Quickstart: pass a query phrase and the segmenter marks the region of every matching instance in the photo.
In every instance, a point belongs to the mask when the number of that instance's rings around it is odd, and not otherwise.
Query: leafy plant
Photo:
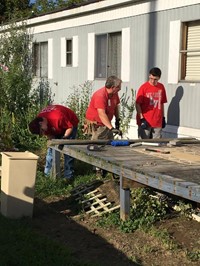
[[[126,221],[121,224],[121,229],[125,231],[132,231],[139,228],[151,227],[155,222],[160,220],[165,217],[165,216],[167,212],[167,208],[168,206],[163,202],[161,202],[155,198],[151,197],[152,193],[152,190],[148,188],[140,188],[132,190],[132,206],[131,211],[130,220]]]
[[[27,110],[29,103],[29,94],[31,90],[32,80],[32,56],[30,48],[30,45],[32,38],[26,29],[25,24],[23,24],[20,26],[10,23],[8,29],[4,33],[0,35],[0,41],[1,45],[0,50],[0,63],[7,67],[7,71],[1,71],[0,74],[1,98],[0,101],[0,108],[5,108],[12,113],[18,114],[19,112]]]
[[[84,84],[80,85],[77,88],[76,86],[72,87],[72,91],[73,91],[68,97],[65,104],[76,113],[79,119],[78,134],[77,138],[81,139],[85,138],[85,137],[82,132],[82,126],[84,122],[85,118],[85,114],[92,94],[93,88],[93,83],[89,81],[86,81]]]
[[[115,226],[119,227],[120,225],[120,218],[119,211],[115,211],[108,214],[105,214],[100,217],[100,219],[98,219],[97,224],[99,226],[105,228],[109,228],[113,226]]]
[[[40,199],[51,196],[56,196],[69,195],[69,192],[71,188],[70,186],[66,186],[63,179],[59,178],[58,179],[50,178],[45,177],[42,173],[38,171],[37,174],[37,179],[35,187],[36,191],[36,197],[39,197]]]
[[[161,202],[155,198],[151,197],[152,192],[150,189],[138,188],[139,189],[134,189],[132,192],[132,197],[131,212],[130,217],[129,219],[125,221],[121,221],[119,215],[115,214],[109,214],[102,216],[102,222],[101,220],[97,223],[102,226],[113,224],[118,226],[122,231],[128,233],[132,232],[137,229],[142,229],[151,228],[151,227],[155,222],[160,220],[164,218],[166,214],[167,210],[167,205],[164,204],[166,203]]]
[[[200,261],[200,250],[193,250],[191,251],[187,251],[186,254],[187,258],[192,261],[195,262],[196,261]]]
[[[124,93],[122,95],[120,99],[120,113],[121,125],[121,129],[123,133],[127,133],[127,132],[129,128],[131,119],[133,115],[133,111],[135,110],[135,99],[136,93],[132,88],[130,91],[131,93],[129,97],[128,94],[128,89],[126,86],[126,89]]]
[[[167,229],[164,229],[160,230],[156,228],[153,225],[148,231],[149,233],[159,239],[166,248],[170,250],[177,250],[178,246],[178,244],[174,242],[174,241],[171,236],[168,232]]]
[[[33,135],[29,132],[28,127],[29,122],[35,117],[41,108],[51,103],[53,98],[48,81],[44,80],[40,80],[39,84],[33,89],[32,78],[33,80],[32,69],[32,51],[30,48],[32,38],[26,27],[24,22],[20,27],[14,23],[11,23],[6,31],[0,35],[0,85],[1,89],[0,106],[0,113],[1,117],[0,126],[0,131],[2,146],[3,149],[12,149],[13,147],[23,149],[39,148],[44,141]]]
[[[186,217],[191,218],[192,216],[193,211],[192,210],[192,205],[191,203],[187,203],[181,200],[179,200],[175,206],[176,207],[174,207],[176,211],[180,212],[180,214]]]

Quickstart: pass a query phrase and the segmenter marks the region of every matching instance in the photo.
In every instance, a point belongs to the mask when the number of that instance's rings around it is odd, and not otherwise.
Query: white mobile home
[[[33,18],[28,20],[28,25],[33,32],[36,55],[39,60],[35,70],[35,78],[48,78],[55,96],[55,102],[60,103],[65,101],[70,92],[70,88],[82,84],[88,80],[93,81],[94,90],[103,86],[107,77],[112,74],[119,76],[123,81],[122,92],[125,88],[137,90],[141,84],[148,79],[148,72],[151,67],[158,66],[162,71],[161,82],[165,85],[168,99],[165,109],[167,124],[165,131],[165,137],[191,136],[200,138],[200,59],[200,0],[152,0],[148,1],[130,0],[105,0],[103,1],[89,1],[83,5],[53,13]],[[133,117],[129,134],[131,138],[135,138],[137,134],[135,122],[135,113]]]

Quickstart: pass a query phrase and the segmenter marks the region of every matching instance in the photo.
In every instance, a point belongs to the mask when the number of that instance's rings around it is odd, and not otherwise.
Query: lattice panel
[[[93,190],[90,189],[93,189],[94,185],[84,186],[84,185],[76,188],[72,191],[72,195],[75,196],[75,199],[83,204],[84,210],[93,217],[98,216],[100,216],[105,213],[108,213],[120,208],[120,205],[117,205],[113,202],[108,201],[107,196],[102,194],[98,188],[97,188]]]

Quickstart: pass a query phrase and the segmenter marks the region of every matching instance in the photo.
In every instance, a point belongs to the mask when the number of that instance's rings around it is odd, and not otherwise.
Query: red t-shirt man
[[[73,128],[77,128],[79,121],[78,117],[76,115],[72,110],[67,107],[60,105],[50,105],[46,107],[45,107],[29,125],[29,129],[33,134],[46,135],[49,139],[54,138],[59,138],[64,136],[67,138],[71,133],[73,129]]]
[[[86,112],[86,119],[93,121],[96,121],[98,125],[104,126],[104,125],[101,120],[98,113],[98,109],[102,109],[106,111],[105,112],[110,122],[112,120],[113,116],[115,116],[117,107],[120,102],[119,96],[118,93],[113,94],[112,97],[109,97],[108,90],[107,92],[106,87],[103,87],[95,92],[92,97],[88,108]]]
[[[39,113],[37,117],[42,117],[46,118],[48,122],[47,126],[47,130],[44,131],[44,135],[49,135],[60,136],[64,135],[65,131],[70,128],[77,127],[79,121],[78,118],[74,112],[70,109],[64,106],[60,105],[50,105],[45,108]]]
[[[77,132],[77,128],[79,120],[75,113],[70,109],[64,106],[60,105],[49,105],[40,112],[34,120],[29,123],[29,129],[32,134],[44,135],[48,137],[49,140],[54,138],[58,139],[62,138],[71,139],[75,139]],[[71,181],[73,178],[74,171],[73,167],[73,163],[74,159],[68,155],[64,154],[64,177]],[[52,164],[53,158],[52,150],[50,147],[47,149],[46,162],[44,172],[45,176],[49,176],[52,168]]]

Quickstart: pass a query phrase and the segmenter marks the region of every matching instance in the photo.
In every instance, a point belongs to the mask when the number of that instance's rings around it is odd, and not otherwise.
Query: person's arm
[[[71,134],[73,130],[73,128],[70,128],[66,129],[66,130],[64,134],[63,138],[66,138],[67,139]]]
[[[107,128],[112,129],[113,127],[107,115],[108,114],[106,114],[104,109],[97,109],[99,117],[100,118],[102,122]]]
[[[138,103],[136,103],[136,110],[139,117],[141,120],[143,117],[142,110],[140,104]]]
[[[115,118],[118,119],[119,119],[119,115],[120,111],[119,112],[120,106],[119,104],[118,104],[115,109]]]
[[[164,118],[165,114],[164,109],[164,104],[161,104],[162,115]]]

